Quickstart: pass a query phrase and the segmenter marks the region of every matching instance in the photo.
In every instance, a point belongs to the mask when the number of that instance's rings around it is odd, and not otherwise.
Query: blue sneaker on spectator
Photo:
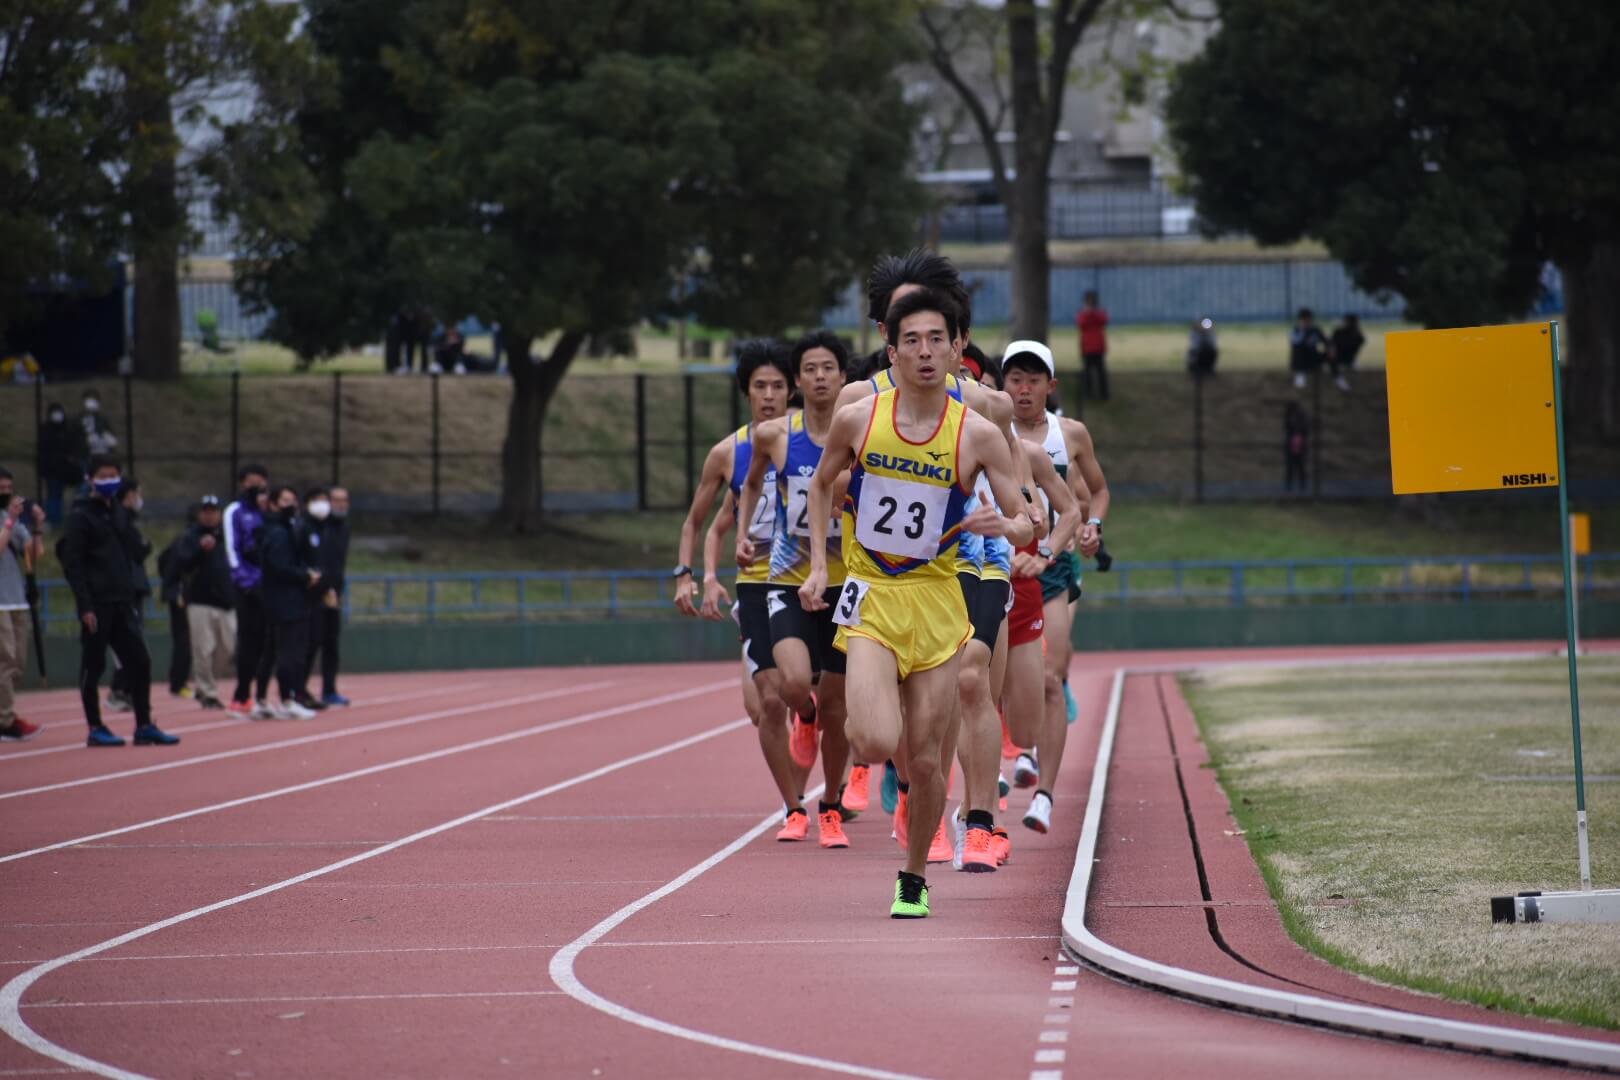
[[[323,694],[321,700],[322,704],[331,707],[348,707],[351,703],[349,698],[335,692],[331,693]]]
[[[113,747],[126,745],[126,740],[114,733],[103,725],[90,727],[86,745],[90,747]]]
[[[149,723],[135,728],[133,740],[135,745],[162,745],[167,746],[176,745],[181,741],[179,737],[164,732],[154,724]]]
[[[886,761],[884,768],[884,773],[880,789],[880,802],[885,814],[893,814],[898,804],[898,777],[896,769],[891,761]]]

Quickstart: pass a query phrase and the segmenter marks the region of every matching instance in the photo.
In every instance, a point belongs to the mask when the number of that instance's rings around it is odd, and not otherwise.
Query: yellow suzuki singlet
[[[899,432],[894,418],[901,390],[876,394],[869,427],[856,453],[844,506],[843,528],[846,581],[833,614],[841,628],[834,645],[846,651],[850,636],[867,637],[895,654],[900,677],[947,662],[972,633],[955,570],[965,504],[972,493],[961,475],[959,444],[966,417],[965,405],[948,395],[938,425],[928,438],[914,443]]]

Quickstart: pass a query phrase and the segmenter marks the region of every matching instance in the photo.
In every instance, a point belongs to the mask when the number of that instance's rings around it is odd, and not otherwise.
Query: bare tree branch
[[[1211,10],[1205,14],[1196,13],[1189,10],[1176,0],[1161,0],[1167,10],[1178,19],[1191,22],[1214,23],[1219,20],[1218,6],[1212,6]]]
[[[985,148],[993,179],[1004,202],[1010,203],[1011,195],[1004,158],[997,140],[998,130],[979,95],[963,77],[956,67],[940,29],[926,10],[919,13],[918,20],[928,40],[928,53],[930,61],[943,79],[955,90],[972,116]]]
[[[1062,105],[1070,65],[1075,49],[1107,0],[1083,0],[1076,8],[1076,0],[1059,0],[1053,11],[1052,51],[1048,59],[1046,81],[1047,105],[1043,160],[1049,164],[1054,150],[1057,130],[1062,116]]]

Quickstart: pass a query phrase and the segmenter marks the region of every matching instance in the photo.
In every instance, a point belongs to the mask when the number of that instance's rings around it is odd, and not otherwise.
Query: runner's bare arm
[[[737,519],[745,523],[754,521],[755,508],[762,497],[766,472],[773,466],[780,469],[785,462],[786,432],[787,417],[781,417],[756,425],[752,439],[753,447],[748,474],[743,483],[738,501]],[[736,560],[739,567],[746,567],[752,564],[757,555],[747,527],[738,529],[736,539]]]
[[[827,540],[835,491],[871,421],[874,405],[869,399],[838,409],[831,424],[820,462],[808,486],[808,514],[810,533],[810,571],[800,590],[801,607],[806,611],[818,611],[826,607],[823,597],[827,583]]]
[[[721,546],[726,533],[735,525],[734,500],[728,489],[723,499],[721,507],[705,536],[703,558],[703,599],[700,611],[703,618],[713,621],[722,621],[730,604],[730,597],[718,580],[717,569]]]
[[[965,415],[962,436],[967,460],[958,462],[965,476],[975,476],[981,468],[986,476],[996,505],[985,505],[965,517],[962,522],[962,529],[983,536],[1002,536],[1014,547],[1027,545],[1034,538],[1034,525],[1028,514],[1017,509],[1011,517],[1006,517],[998,507],[1027,507],[1012,462],[1012,455],[1000,433],[991,422],[972,412]]]
[[[1064,417],[1061,422],[1071,461],[1071,474],[1079,472],[1090,495],[1086,518],[1106,519],[1111,503],[1107,482],[1096,456],[1094,444],[1088,430],[1082,422]],[[1081,554],[1089,558],[1096,553],[1101,543],[1101,529],[1088,524],[1082,528],[1079,543]]]
[[[859,402],[874,395],[874,389],[870,380],[863,379],[846,384],[840,392],[835,409],[835,413],[845,407]]]
[[[695,491],[689,512],[682,526],[678,551],[677,566],[691,566],[697,533],[713,508],[716,496],[726,486],[731,458],[732,436],[715,444],[706,457],[699,483]],[[693,576],[687,575],[676,580],[674,601],[680,613],[696,617],[699,613],[694,601],[697,591],[697,584]]]
[[[1033,480],[1029,465],[1021,449],[1021,441],[1014,428],[1012,399],[1006,393],[977,384],[964,384],[967,388],[964,394],[964,402],[987,419],[1001,431],[1006,441],[1019,488],[1031,488]],[[1026,503],[1026,512],[1037,529],[1042,527],[1043,512],[1039,503]]]
[[[1047,549],[1054,551],[1063,551],[1074,538],[1084,522],[1082,501],[1077,499],[1072,487],[1078,485],[1082,492],[1085,488],[1083,479],[1078,479],[1078,469],[1071,473],[1068,482],[1057,473],[1043,447],[1025,440],[1023,444],[1034,481],[1047,496],[1058,524],[1046,538]]]

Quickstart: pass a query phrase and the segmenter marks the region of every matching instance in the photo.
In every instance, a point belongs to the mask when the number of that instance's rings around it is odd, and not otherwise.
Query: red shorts
[[[1015,647],[1033,642],[1041,639],[1044,623],[1044,612],[1041,583],[1038,577],[1021,578],[1015,577],[1012,581],[1014,598],[1012,609],[1008,616],[1008,647]]]

